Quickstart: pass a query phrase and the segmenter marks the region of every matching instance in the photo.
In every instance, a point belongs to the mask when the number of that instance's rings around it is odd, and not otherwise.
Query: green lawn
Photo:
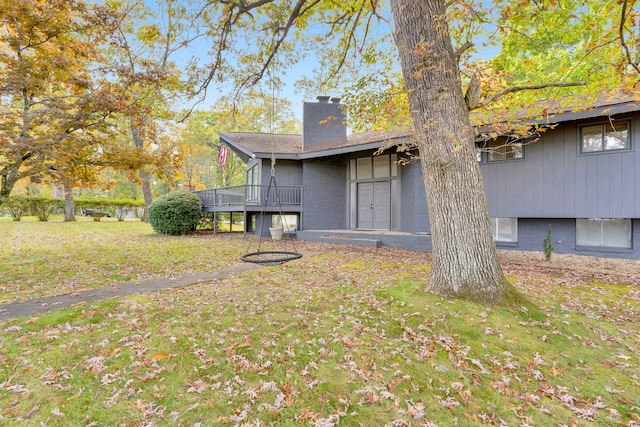
[[[640,288],[623,284],[584,283],[556,272],[554,276],[508,271],[514,282],[533,303],[527,306],[489,309],[461,301],[447,301],[425,292],[428,256],[397,250],[376,250],[313,246],[317,254],[279,266],[270,266],[205,284],[70,308],[32,317],[0,321],[0,424],[9,426],[40,425],[150,426],[198,425],[359,426],[459,426],[494,425],[527,426],[634,426],[640,424]],[[68,280],[94,284],[117,280],[105,276],[105,270],[127,271],[132,276],[190,269],[229,265],[246,249],[247,240],[231,235],[171,238],[154,235],[145,223],[67,223],[0,224],[4,236],[0,266],[15,258],[13,266],[2,271],[2,285],[13,298],[28,295],[30,289],[54,291],[62,272],[41,273],[35,265],[53,264],[65,267]],[[86,280],[95,263],[95,278]],[[98,260],[109,259],[109,269]],[[126,249],[126,256],[113,255]]]
[[[161,236],[153,232],[149,224],[138,221],[119,222],[115,219],[109,218],[98,222],[91,221],[65,222],[58,221],[40,222],[35,221],[0,222],[0,232],[3,237],[0,247],[0,304],[36,297],[68,293],[84,289],[111,285],[115,283],[139,280],[157,276],[168,276],[194,271],[212,270],[237,262],[244,248],[233,239],[214,239],[209,235],[178,237]]]

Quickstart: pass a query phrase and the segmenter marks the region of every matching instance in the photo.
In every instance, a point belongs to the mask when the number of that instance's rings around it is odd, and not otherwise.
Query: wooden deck
[[[267,212],[280,212],[281,207],[283,212],[302,212],[302,202],[303,190],[302,186],[283,186],[273,187],[258,185],[242,185],[204,190],[194,192],[200,199],[202,203],[202,208],[204,212],[260,212],[264,210]]]

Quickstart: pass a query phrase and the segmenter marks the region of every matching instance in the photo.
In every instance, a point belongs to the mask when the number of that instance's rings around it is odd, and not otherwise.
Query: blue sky
[[[302,77],[309,77],[314,75],[314,69],[318,67],[318,63],[317,59],[312,52],[307,52],[305,58],[281,71],[284,75],[279,75],[283,82],[283,86],[279,87],[278,96],[289,100],[293,111],[297,118],[301,120],[302,112],[302,103],[305,101],[315,101],[317,95],[323,95],[339,97],[343,97],[343,93],[319,93],[311,95],[305,98],[303,94],[296,91],[294,83]],[[179,66],[186,63],[192,56],[207,55],[210,47],[202,41],[198,41],[181,53],[175,55],[172,59]],[[210,108],[217,99],[221,96],[231,94],[232,90],[218,91],[212,83],[207,92],[207,96],[204,102],[198,105],[197,108],[202,110]],[[158,10],[158,0],[144,0],[147,5],[154,10]],[[485,50],[477,56],[485,58],[495,55],[495,50]],[[263,84],[264,92],[271,92],[267,83]],[[395,47],[390,46],[393,50]],[[207,60],[206,56],[203,61]]]
[[[287,99],[291,102],[291,107],[297,118],[301,120],[303,102],[307,101],[314,102],[317,96],[323,95],[335,97],[342,97],[343,93],[317,93],[306,96],[295,88],[295,82],[304,77],[312,77],[314,74],[314,69],[318,68],[319,64],[317,59],[312,52],[305,52],[304,58],[282,70],[278,71],[281,75],[277,76],[283,81],[283,85],[278,88],[277,96]],[[187,48],[177,53],[171,58],[179,67],[189,61],[192,56],[198,56],[207,55],[211,46],[207,45],[204,41],[197,41]],[[218,91],[214,84],[211,84],[207,91],[207,97],[203,103],[198,104],[197,108],[202,110],[210,108],[220,96],[228,96],[232,94],[232,90]],[[146,5],[153,10],[158,11],[158,4],[159,0],[144,0]],[[264,82],[262,85],[265,92],[270,93],[269,83]],[[318,35],[322,30],[318,26]],[[202,62],[204,62],[208,59],[204,56]],[[293,34],[289,34],[289,38],[293,37]]]

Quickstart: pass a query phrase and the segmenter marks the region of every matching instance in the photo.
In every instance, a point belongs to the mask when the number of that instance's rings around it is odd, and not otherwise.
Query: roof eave
[[[599,117],[606,117],[639,111],[638,104],[631,102],[624,102],[626,103],[605,105],[577,112],[570,112],[548,115],[542,118],[537,119],[527,120],[527,123],[542,125],[547,124],[561,123],[566,122]]]
[[[347,154],[376,149],[387,146],[396,146],[404,143],[407,139],[407,137],[398,137],[396,138],[390,138],[382,141],[378,141],[362,144],[316,151],[312,152],[303,152],[298,155],[298,159],[302,160]],[[388,142],[393,141],[393,144]]]
[[[249,160],[249,159],[257,157],[257,154],[251,151],[239,143],[234,140],[228,135],[223,132],[220,132],[219,135],[220,142],[222,142],[228,145],[236,155],[242,159],[246,164]]]
[[[298,160],[299,158],[299,154],[295,153],[273,153],[276,159],[291,160]],[[272,154],[272,153],[261,152],[257,152],[256,154],[255,152],[255,158],[263,159],[267,159],[271,158]]]

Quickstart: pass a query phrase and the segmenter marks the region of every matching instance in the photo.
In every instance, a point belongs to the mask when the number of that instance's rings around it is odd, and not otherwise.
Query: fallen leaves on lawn
[[[424,293],[429,255],[385,248],[374,250],[307,244],[298,250],[312,250],[321,254],[279,266],[265,268],[205,284],[147,295],[143,303],[134,299],[88,305],[5,325],[0,347],[0,400],[6,408],[0,415],[10,421],[21,419],[85,425],[308,425],[312,426],[365,425],[404,426],[465,425],[634,425],[640,410],[635,394],[640,388],[639,292],[617,280],[631,276],[631,267],[607,270],[597,278],[610,286],[584,281],[578,265],[554,260],[551,265],[521,254],[501,254],[507,275],[540,306],[540,311],[488,309],[457,301],[447,301]],[[600,261],[586,269],[612,265]],[[590,378],[597,378],[599,388],[591,387]]]

